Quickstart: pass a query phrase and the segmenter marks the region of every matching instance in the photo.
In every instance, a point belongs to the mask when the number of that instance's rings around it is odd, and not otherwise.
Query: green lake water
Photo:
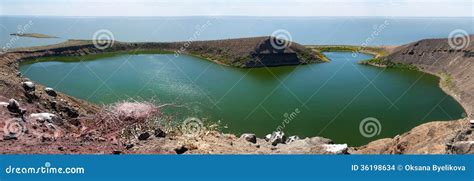
[[[20,67],[20,71],[32,80],[78,98],[101,104],[106,104],[128,99],[143,100],[152,100],[158,103],[172,103],[183,106],[179,108],[166,108],[165,113],[179,122],[188,117],[196,117],[208,122],[221,122],[222,131],[237,134],[251,132],[261,137],[277,129],[284,131],[287,135],[297,135],[301,137],[320,136],[330,138],[338,143],[347,143],[354,146],[365,144],[378,138],[391,137],[409,130],[414,127],[428,121],[457,119],[463,117],[464,112],[462,108],[454,99],[443,92],[438,86],[439,78],[417,71],[397,69],[386,69],[357,64],[358,61],[372,57],[363,53],[353,57],[351,53],[331,52],[326,54],[332,62],[297,66],[245,69],[222,66],[194,57],[160,54],[122,55],[91,60],[74,62],[57,60],[23,63]],[[381,123],[374,135],[361,134],[359,127],[362,120],[376,118]]]

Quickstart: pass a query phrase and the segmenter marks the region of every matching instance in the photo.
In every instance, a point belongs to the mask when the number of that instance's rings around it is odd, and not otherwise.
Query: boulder
[[[286,141],[287,144],[295,141],[300,140],[300,137],[295,135],[293,136],[288,137],[288,139]]]
[[[268,142],[269,140],[270,142],[271,134],[267,134],[264,138],[264,140]]]
[[[10,99],[8,103],[7,109],[11,112],[15,113],[19,113],[21,112],[19,102],[14,99]]]
[[[286,137],[284,133],[285,132],[280,131],[276,131],[272,133],[270,138],[269,141],[273,146],[276,146],[278,144],[287,142],[286,141]]]
[[[474,154],[474,141],[457,141],[459,142],[455,142],[450,145],[448,145],[448,150],[451,152],[449,153],[458,154]]]
[[[158,128],[156,129],[155,129],[154,133],[155,137],[160,138],[166,137],[166,134],[162,129]]]
[[[246,133],[242,134],[240,138],[244,139],[249,142],[254,143],[256,143],[257,142],[256,135],[251,133]]]
[[[73,108],[70,107],[70,106],[62,104],[55,104],[57,105],[57,109],[62,112],[67,114],[67,116],[71,118],[75,118],[79,117],[79,113],[77,109]]]
[[[183,146],[178,147],[173,150],[177,153],[175,154],[183,154],[189,150],[186,146],[183,145]]]
[[[149,132],[145,132],[143,133],[138,136],[138,140],[142,140],[140,141],[146,140],[151,136]]]
[[[57,95],[56,91],[53,89],[48,87],[43,90],[50,96],[55,97],[57,96]]]
[[[27,82],[22,82],[22,85],[25,91],[30,92],[35,91],[35,85],[34,83],[30,81],[25,81]]]
[[[335,154],[347,154],[348,152],[348,145],[346,144],[325,144],[323,145],[322,145],[326,152],[332,153]]]
[[[3,140],[16,140],[19,138],[14,135],[4,135],[3,138]]]
[[[42,123],[46,122],[51,123],[60,121],[60,118],[55,115],[56,114],[48,113],[34,113],[29,116],[30,120],[31,119],[39,122]]]
[[[472,128],[474,128],[474,120],[470,120],[471,129]]]
[[[128,143],[124,144],[124,145],[126,149],[130,149],[134,147],[134,144],[130,143]]]
[[[53,110],[57,111],[57,101],[54,100],[50,102],[50,105]]]

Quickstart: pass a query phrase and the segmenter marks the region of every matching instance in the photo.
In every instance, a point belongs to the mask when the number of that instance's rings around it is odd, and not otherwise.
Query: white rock
[[[287,142],[286,141],[286,137],[284,133],[285,132],[280,131],[276,131],[272,133],[269,140],[273,146],[276,146],[278,144]]]
[[[240,138],[244,139],[249,142],[254,143],[256,143],[257,142],[256,135],[251,133],[246,133],[242,134]]]
[[[288,137],[287,141],[286,139],[286,144],[291,143],[295,141],[300,140],[300,137],[295,135],[296,136],[292,136]]]
[[[19,108],[20,110],[20,106],[18,102],[19,101],[17,101],[14,99],[10,99],[7,107],[8,107],[9,110],[13,112],[18,112]]]
[[[267,134],[264,138],[264,140],[268,142],[270,139],[272,135],[271,134]]]
[[[329,152],[337,154],[341,154],[346,153],[348,149],[348,145],[346,144],[324,144],[323,146],[327,152]]]
[[[53,97],[56,97],[57,95],[56,91],[52,88],[48,87],[47,87],[44,89],[47,94]]]
[[[474,124],[474,120],[470,120],[470,124]]]
[[[35,85],[34,83],[30,81],[25,81],[27,82],[22,82],[22,84],[25,90],[30,91],[34,91],[35,89]]]
[[[6,107],[10,104],[9,103],[5,102],[0,102],[0,106]]]
[[[35,120],[38,121],[42,122],[46,121],[51,122],[56,116],[55,114],[49,113],[34,113],[29,116],[30,118]]]
[[[23,84],[29,87],[34,87],[34,83],[30,81],[25,81],[27,82],[23,82]]]

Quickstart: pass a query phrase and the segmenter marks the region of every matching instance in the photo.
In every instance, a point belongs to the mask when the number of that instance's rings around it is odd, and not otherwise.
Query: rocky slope
[[[394,62],[415,65],[422,71],[437,75],[444,79],[449,79],[445,88],[451,95],[459,101],[470,115],[473,116],[474,106],[474,81],[473,77],[474,73],[474,34],[469,37],[470,42],[465,42],[466,46],[460,47],[457,49],[450,47],[448,39],[428,39],[419,41],[399,47],[392,53],[386,57],[386,59]]]
[[[274,66],[295,65],[322,62],[320,54],[294,42],[285,42],[282,44],[273,37],[257,37],[253,38],[247,38],[220,40],[185,42],[163,42],[159,43],[151,42],[140,42],[134,43],[114,41],[115,42],[106,42],[102,45],[97,46],[92,41],[84,40],[70,40],[66,42],[54,45],[16,49],[10,52],[12,54],[18,54],[30,56],[22,58],[23,60],[45,56],[76,56],[115,52],[131,53],[145,51],[163,51],[173,53],[177,56],[184,54],[201,57],[215,62],[220,64],[245,68],[268,66]]]
[[[313,63],[322,62],[321,58],[316,53],[305,47],[293,42],[280,42],[273,37],[259,37],[255,38],[247,38],[210,41],[198,41],[191,43],[189,47],[185,51],[191,54],[195,54],[212,60],[216,60],[225,64],[240,67],[255,67],[270,66],[293,65]]]
[[[467,118],[458,120],[426,123],[416,127],[410,131],[394,138],[390,138],[374,141],[365,146],[355,149],[354,153],[389,154],[416,154],[439,153],[437,154],[454,153],[461,154],[465,153],[474,154],[474,137],[469,120],[474,120],[474,41],[474,37],[472,34],[469,38],[465,38],[470,42],[464,42],[465,46],[457,48],[450,46],[449,41],[454,41],[447,39],[428,39],[419,41],[398,47],[391,53],[382,59],[383,60],[412,65],[416,66],[419,70],[439,76],[441,78],[440,85],[445,91],[459,101],[465,109],[467,114]]]

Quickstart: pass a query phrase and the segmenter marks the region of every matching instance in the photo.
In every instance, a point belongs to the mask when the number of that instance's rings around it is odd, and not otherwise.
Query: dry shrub
[[[116,133],[123,133],[124,131],[135,130],[140,129],[138,130],[148,129],[150,125],[150,120],[154,120],[162,116],[160,108],[149,102],[120,102],[111,105],[105,106],[100,112],[96,114],[92,129],[94,129],[103,135],[106,135]]]

